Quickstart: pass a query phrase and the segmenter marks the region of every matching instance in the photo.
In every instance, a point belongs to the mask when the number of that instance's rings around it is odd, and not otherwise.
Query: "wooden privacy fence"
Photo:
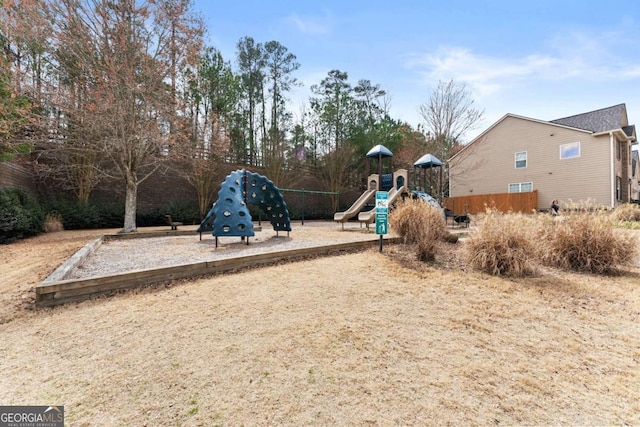
[[[503,193],[463,196],[444,198],[442,202],[443,207],[452,210],[455,214],[464,213],[474,214],[485,212],[486,208],[492,208],[502,212],[510,212],[508,211],[528,213],[537,210],[538,191],[536,190],[530,192],[514,193]]]

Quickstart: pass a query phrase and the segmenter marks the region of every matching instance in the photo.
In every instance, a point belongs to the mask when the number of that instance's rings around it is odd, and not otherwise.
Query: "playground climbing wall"
[[[246,170],[240,169],[229,174],[221,185],[218,195],[218,199],[202,222],[198,231],[212,231],[213,236],[254,236],[253,222],[247,205],[251,204],[261,209],[276,231],[291,231],[290,219],[286,204],[278,188],[267,177]]]

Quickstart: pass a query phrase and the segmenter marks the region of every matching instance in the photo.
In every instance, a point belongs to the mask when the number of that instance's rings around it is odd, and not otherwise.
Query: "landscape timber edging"
[[[158,268],[130,271],[125,273],[80,279],[52,280],[47,279],[35,287],[36,297],[35,303],[36,307],[49,307],[87,299],[121,290],[168,282],[179,279],[212,275],[246,268],[271,264],[285,260],[292,261],[306,258],[312,256],[325,256],[344,251],[364,249],[378,245],[378,240],[370,240],[294,249],[258,254]],[[394,237],[383,240],[388,243],[401,243],[401,238]]]
[[[80,265],[102,245],[105,241],[112,240],[117,240],[137,238],[146,238],[157,237],[174,236],[195,235],[196,231],[179,230],[181,231],[157,231],[138,233],[130,233],[106,234],[92,241],[84,246],[62,264],[41,283],[49,283],[62,281],[68,278],[72,271]]]

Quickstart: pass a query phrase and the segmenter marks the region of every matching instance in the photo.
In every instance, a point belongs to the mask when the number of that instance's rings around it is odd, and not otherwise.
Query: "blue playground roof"
[[[394,155],[393,154],[389,149],[384,146],[380,144],[379,144],[375,146],[366,154],[366,157],[391,157]]]
[[[420,158],[414,163],[414,167],[428,168],[433,167],[442,166],[442,162],[436,157],[430,154],[426,154]]]

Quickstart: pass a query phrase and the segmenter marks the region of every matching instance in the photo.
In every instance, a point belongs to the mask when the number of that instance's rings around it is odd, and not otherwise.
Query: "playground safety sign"
[[[381,235],[381,236],[388,233],[388,193],[384,191],[376,191],[376,202],[375,206],[376,212],[376,234]]]

